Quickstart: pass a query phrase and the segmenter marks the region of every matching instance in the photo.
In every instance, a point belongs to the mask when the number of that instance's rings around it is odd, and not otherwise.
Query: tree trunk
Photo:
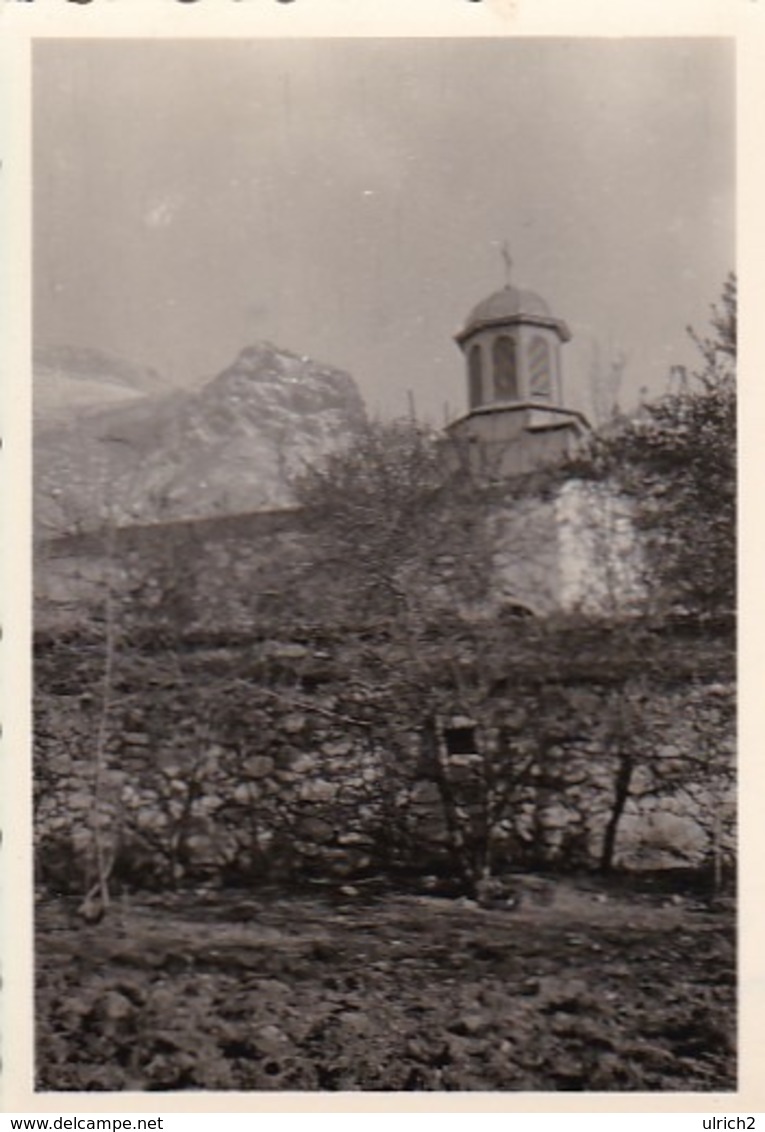
[[[91,823],[94,842],[95,867],[97,880],[93,890],[97,892],[100,902],[101,916],[107,909],[110,902],[109,881],[113,860],[107,861],[104,843],[102,820],[103,785],[106,768],[106,750],[109,737],[110,715],[112,708],[112,683],[115,647],[115,603],[113,590],[114,548],[115,534],[114,529],[111,525],[108,530],[107,549],[107,587],[105,601],[105,632],[100,714],[94,754],[93,783],[93,805],[91,813]],[[85,905],[92,895],[86,894]]]
[[[720,815],[720,805],[714,807],[713,819],[712,842],[712,895],[717,896],[722,888],[722,825]]]
[[[618,828],[625,806],[630,794],[630,789],[634,766],[634,758],[630,755],[621,755],[615,781],[614,798],[609,818],[605,829],[599,865],[601,873],[610,873],[613,867],[613,860],[616,844]]]

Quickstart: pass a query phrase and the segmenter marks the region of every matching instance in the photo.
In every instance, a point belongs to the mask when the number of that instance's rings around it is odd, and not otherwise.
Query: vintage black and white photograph
[[[32,43],[33,245],[35,1089],[42,1092],[238,1092],[729,1093],[737,1090],[736,473],[735,53],[729,38],[500,38],[45,38]]]

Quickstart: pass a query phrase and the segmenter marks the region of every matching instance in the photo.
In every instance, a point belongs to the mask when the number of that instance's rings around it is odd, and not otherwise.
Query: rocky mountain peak
[[[107,520],[123,525],[251,511],[290,505],[292,477],[333,449],[364,420],[364,405],[354,381],[347,373],[263,341],[247,346],[225,370],[202,386],[191,390],[173,389],[140,376],[144,371],[125,363],[107,368],[99,351],[57,350],[55,357],[59,381],[67,385],[92,371],[86,413],[66,413],[60,403],[50,412],[43,397],[37,406],[35,440],[35,501],[38,530],[50,534],[96,526]],[[35,390],[51,385],[51,355],[36,354]],[[112,397],[115,384],[129,393],[116,405]],[[93,390],[105,391],[99,403]]]

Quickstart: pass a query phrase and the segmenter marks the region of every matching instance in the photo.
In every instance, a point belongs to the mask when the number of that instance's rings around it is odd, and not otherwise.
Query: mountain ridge
[[[84,413],[76,407],[67,415],[59,409],[38,412],[35,430],[35,516],[38,533],[53,535],[96,527],[106,521],[124,525],[290,506],[293,476],[339,445],[365,418],[364,405],[355,382],[347,373],[263,341],[244,347],[232,363],[206,383],[189,390],[166,386],[158,375],[151,392],[133,385],[128,397],[116,404],[91,402]],[[129,382],[133,369],[125,362],[121,374]],[[107,390],[113,383],[109,374],[103,384]],[[143,382],[143,370],[137,369],[137,382]]]

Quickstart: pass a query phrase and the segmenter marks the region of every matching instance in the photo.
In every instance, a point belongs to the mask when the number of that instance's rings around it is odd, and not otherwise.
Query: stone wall
[[[254,631],[276,609],[295,608],[296,597],[310,595],[312,573],[317,575],[315,601],[331,606],[333,585],[342,591],[342,579],[324,576],[305,518],[298,510],[288,510],[225,516],[144,526],[121,527],[41,543],[36,550],[35,591],[37,628],[77,626],[84,610],[103,606],[108,594],[126,596],[159,619],[207,630]],[[512,604],[544,617],[563,610],[609,615],[635,611],[645,596],[641,587],[639,548],[624,503],[603,488],[570,481],[548,493],[522,492],[494,505],[487,516],[486,568],[493,580],[485,606],[491,611]],[[446,552],[424,580],[418,563],[413,564],[422,602],[447,610],[465,603],[450,580]]]
[[[156,620],[191,627],[247,632],[256,627],[260,616],[272,603],[274,585],[284,581],[278,567],[292,555],[300,536],[294,511],[282,510],[140,526],[119,527],[41,542],[35,549],[35,624],[38,631],[81,627],[87,613],[102,609],[108,596],[126,598]]]
[[[448,872],[453,867],[442,790],[424,754],[422,714],[396,698],[381,676],[375,684],[338,641],[252,638],[235,646],[197,643],[192,647],[116,648],[106,711],[103,699],[104,641],[60,640],[39,646],[36,671],[36,832],[40,881],[57,889],[81,891],[88,883],[96,828],[115,857],[115,872],[126,885],[163,887],[188,881],[235,882],[317,876],[346,880],[380,871]],[[470,828],[471,807],[482,810],[486,767],[529,765],[493,832],[497,867],[592,865],[596,860],[613,798],[616,765],[593,706],[592,686],[567,689],[565,703],[580,734],[573,744],[554,740],[556,719],[517,706],[543,702],[532,688],[488,705],[485,717],[465,718],[441,711],[438,725],[452,791]],[[672,788],[673,772],[701,736],[712,748],[733,743],[726,722],[731,689],[696,684],[654,691],[643,721],[663,738],[656,753],[671,789],[638,797],[649,785],[635,771],[635,795],[625,809],[615,862],[630,867],[701,862],[710,847],[710,809],[733,804],[711,779],[697,776],[690,788]],[[715,728],[697,713],[713,695],[727,706]],[[479,752],[464,749],[472,729],[480,735]],[[104,738],[99,788],[95,784],[100,736]],[[514,726],[511,748],[501,746]],[[720,750],[710,751],[710,768]]]

